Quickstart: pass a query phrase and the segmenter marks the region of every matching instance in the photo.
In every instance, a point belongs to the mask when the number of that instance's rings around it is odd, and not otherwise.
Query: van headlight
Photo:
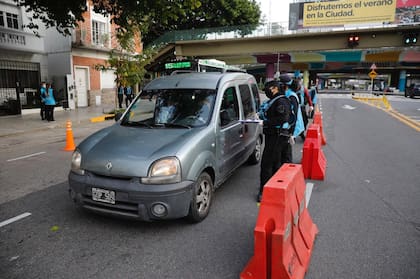
[[[173,183],[177,183],[181,181],[181,171],[180,164],[179,160],[175,157],[168,157],[155,161],[151,166],[148,173],[148,177],[141,178],[141,182],[145,184],[156,184]]]
[[[81,164],[82,156],[79,150],[75,150],[72,155],[71,164],[71,171],[72,171],[77,174],[82,175],[86,174],[84,173],[86,172],[82,169],[81,168]]]

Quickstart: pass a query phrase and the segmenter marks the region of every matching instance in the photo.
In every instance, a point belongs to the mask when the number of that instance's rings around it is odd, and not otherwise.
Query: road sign
[[[373,63],[370,68],[372,71],[373,69],[373,71],[377,69],[377,67],[375,63]]]
[[[377,73],[373,70],[370,72],[368,73],[370,74],[368,74],[371,79],[375,79],[377,77]]]

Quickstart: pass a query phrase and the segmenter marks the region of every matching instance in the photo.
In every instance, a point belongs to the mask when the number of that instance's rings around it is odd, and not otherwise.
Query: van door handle
[[[244,136],[243,129],[244,128],[242,128],[238,130],[239,137],[242,138]]]

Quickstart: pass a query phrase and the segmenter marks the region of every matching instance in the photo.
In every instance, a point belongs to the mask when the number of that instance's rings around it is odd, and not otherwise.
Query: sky
[[[258,0],[257,1],[260,5],[261,10],[263,16],[264,14],[268,23],[271,20],[271,22],[287,22],[289,18],[289,4],[293,2],[294,1],[288,0]]]

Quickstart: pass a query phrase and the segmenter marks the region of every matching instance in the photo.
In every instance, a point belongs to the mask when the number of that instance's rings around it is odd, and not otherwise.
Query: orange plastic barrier
[[[313,243],[318,230],[315,224],[313,224],[305,205],[305,188],[306,188],[301,165],[293,164],[284,164],[269,181],[265,184],[259,213],[254,233],[254,255],[240,274],[240,279],[294,278],[298,279],[303,278],[309,266],[311,253],[313,248]]]
[[[289,164],[289,169],[295,166],[299,166],[301,169],[297,174],[294,179],[294,185],[296,185],[295,193],[299,208],[299,218],[298,227],[307,248],[307,249],[312,250],[315,237],[318,232],[318,228],[313,222],[308,210],[306,206],[306,184],[304,178],[303,169],[301,165],[295,165]]]
[[[74,151],[76,147],[75,146],[72,130],[72,124],[70,120],[67,120],[66,125],[66,145],[64,149],[66,151]]]
[[[326,171],[326,166],[327,162],[324,154],[321,148],[320,126],[317,124],[312,124],[308,127],[303,149],[302,162],[303,171],[305,179],[306,178],[318,180],[324,180]]]
[[[313,124],[318,124],[320,127],[321,141],[322,145],[325,145],[326,143],[326,139],[325,135],[323,131],[322,116],[322,114],[318,111],[319,112],[315,112],[314,115]]]

